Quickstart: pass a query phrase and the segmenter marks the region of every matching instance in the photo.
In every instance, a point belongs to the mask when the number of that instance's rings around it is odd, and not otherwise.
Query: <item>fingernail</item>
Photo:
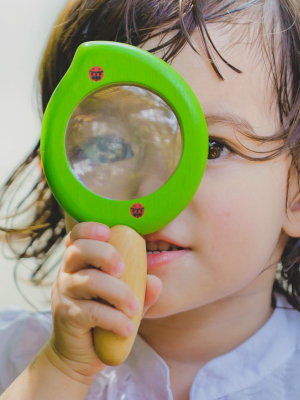
[[[114,273],[121,274],[124,272],[125,268],[125,266],[123,262],[119,261],[115,267],[114,271],[116,272]]]
[[[109,232],[108,227],[103,225],[96,225],[94,231],[94,232],[97,237],[101,237],[102,238],[108,236]]]
[[[131,311],[136,312],[140,309],[140,304],[138,299],[134,298],[133,298],[130,304],[130,306],[129,306]]]
[[[127,330],[129,334],[133,334],[131,333],[135,332],[136,328],[135,324],[131,321],[129,321],[127,325]]]

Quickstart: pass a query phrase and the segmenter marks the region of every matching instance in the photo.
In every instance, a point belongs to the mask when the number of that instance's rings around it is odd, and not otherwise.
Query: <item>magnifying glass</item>
[[[205,168],[208,151],[208,135],[204,116],[196,96],[182,77],[164,61],[148,52],[130,45],[114,42],[95,42],[83,43],[77,50],[72,64],[52,95],[44,115],[41,140],[41,156],[43,168],[48,184],[60,206],[77,222],[90,221],[101,222],[112,228],[109,242],[119,250],[125,264],[125,271],[122,278],[132,289],[143,306],[146,284],[147,262],[145,241],[141,236],[158,230],[170,222],[188,205],[198,188]],[[126,359],[133,345],[135,335],[125,338],[96,327],[93,332],[96,352],[105,365],[118,365]],[[142,306],[140,313],[131,319],[139,327],[142,310]]]

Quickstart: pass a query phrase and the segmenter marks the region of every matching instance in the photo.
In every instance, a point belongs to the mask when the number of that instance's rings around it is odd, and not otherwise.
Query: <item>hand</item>
[[[122,274],[122,260],[120,254],[111,244],[107,243],[110,235],[110,229],[101,223],[85,222],[76,225],[65,239],[66,250],[60,270],[52,291],[53,332],[51,340],[52,349],[67,366],[77,373],[87,376],[92,376],[102,370],[105,366],[98,358],[94,348],[92,330],[96,326],[109,330],[121,336],[128,336],[132,334],[130,317],[134,316],[137,312],[136,299],[134,294],[127,284],[119,279]],[[162,288],[162,282],[155,276],[147,275],[147,282],[143,316],[157,300]],[[96,300],[101,298],[103,304]],[[110,303],[113,307],[103,303]]]

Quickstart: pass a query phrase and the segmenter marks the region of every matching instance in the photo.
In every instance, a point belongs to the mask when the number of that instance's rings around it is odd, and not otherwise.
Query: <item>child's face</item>
[[[247,132],[252,128],[257,135],[270,136],[278,129],[278,121],[275,96],[269,74],[261,55],[260,47],[247,44],[226,45],[231,42],[230,35],[220,29],[209,31],[214,43],[226,60],[244,73],[238,74],[224,64],[220,59],[216,58],[218,66],[226,81],[219,81],[207,61],[196,53],[187,45],[172,62],[172,67],[179,72],[189,84],[198,98],[207,119],[210,143],[217,142],[210,153],[210,157],[214,156],[214,160],[209,160],[200,187],[191,202],[178,217],[158,232],[146,236],[145,239],[156,240],[156,236],[162,235],[190,250],[184,257],[149,272],[159,277],[163,283],[163,289],[158,302],[147,312],[146,317],[166,316],[197,308],[223,298],[243,295],[270,298],[276,268],[289,233],[287,229],[286,196],[288,171],[290,160],[282,157],[266,162],[251,161],[231,153],[222,145],[222,141],[250,156],[260,156],[246,149],[263,152],[274,148],[277,144],[268,143],[262,145],[247,138],[237,130]],[[202,54],[200,38],[194,33],[193,38],[194,44]],[[152,40],[143,47],[148,50],[158,44],[156,40]],[[67,217],[67,229],[71,230],[72,222]],[[242,126],[232,126],[230,120]]]
[[[199,189],[191,202],[179,216],[157,233],[146,237],[150,239],[155,235],[162,234],[191,250],[187,255],[162,267],[150,272],[158,276],[163,282],[163,290],[159,300],[146,315],[150,317],[169,315],[196,308],[228,296],[270,294],[276,270],[276,264],[280,259],[287,235],[284,231],[287,218],[286,211],[286,195],[289,160],[282,157],[266,162],[253,162],[231,153],[219,144],[216,160],[208,160],[207,167]],[[228,118],[249,125],[241,128],[244,132],[252,126],[256,135],[271,136],[278,128],[275,96],[259,46],[243,44],[228,46],[231,41],[230,35],[219,28],[210,31],[214,43],[225,59],[244,73],[237,74],[216,57],[217,64],[226,81],[221,81],[216,77],[208,63],[187,45],[171,64],[189,84],[198,98],[207,119],[209,135],[220,141],[225,140],[231,146],[251,156],[257,156],[242,145],[256,151],[266,151],[275,147],[271,143],[260,145],[248,139],[231,126]],[[195,45],[203,55],[200,38],[195,33],[193,37]],[[143,48],[149,49],[157,43],[153,40]],[[262,273],[271,264],[275,265]]]

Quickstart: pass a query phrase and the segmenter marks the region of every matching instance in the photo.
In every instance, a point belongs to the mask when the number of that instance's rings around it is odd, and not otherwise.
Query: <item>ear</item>
[[[288,205],[286,215],[286,220],[283,226],[283,229],[288,236],[293,237],[300,237],[300,196],[299,187],[297,183],[293,188],[290,188],[289,192],[293,193],[293,196],[289,196],[288,201]]]

